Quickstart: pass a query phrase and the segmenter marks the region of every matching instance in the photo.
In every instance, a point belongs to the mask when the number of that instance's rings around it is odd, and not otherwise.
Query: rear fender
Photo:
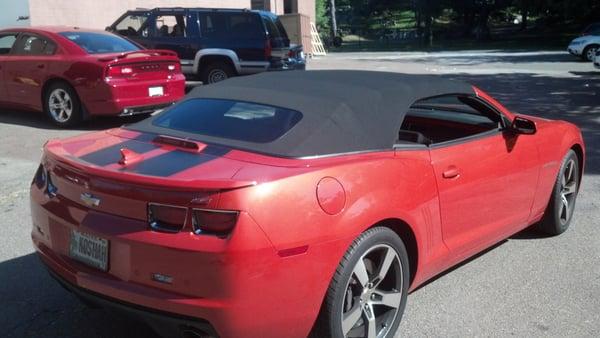
[[[234,66],[236,70],[239,74],[241,71],[240,61],[237,55],[234,51],[229,49],[213,48],[200,49],[196,54],[193,65],[193,73],[196,74],[199,72],[199,68],[200,64],[202,58],[206,56],[221,56],[230,60]]]

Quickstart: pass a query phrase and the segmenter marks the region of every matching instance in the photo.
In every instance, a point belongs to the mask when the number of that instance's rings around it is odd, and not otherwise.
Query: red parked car
[[[181,72],[178,56],[173,51],[147,50],[124,38],[107,32],[68,27],[40,27],[36,28],[20,28],[0,30],[0,106],[11,108],[44,111],[58,126],[71,126],[86,118],[102,115],[130,115],[138,113],[149,113],[172,104],[184,95],[185,79]]]
[[[306,337],[309,333],[321,337],[393,337],[399,325],[409,292],[442,271],[533,224],[552,236],[565,232],[571,221],[584,164],[584,145],[579,129],[570,123],[514,114],[476,87],[436,77],[353,71],[313,71],[272,73],[236,78],[193,91],[186,99],[142,122],[119,128],[46,143],[43,159],[31,186],[32,238],[40,257],[56,280],[88,302],[137,314],[166,335],[240,337]]]

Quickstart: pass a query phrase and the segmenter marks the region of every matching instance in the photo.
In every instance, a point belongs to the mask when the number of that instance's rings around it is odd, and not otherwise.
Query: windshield
[[[90,54],[113,53],[120,53],[140,50],[140,48],[131,42],[125,39],[115,35],[106,33],[82,32],[62,32],[60,34],[73,42]]]
[[[199,140],[204,136],[255,143],[268,143],[277,140],[295,126],[302,119],[302,113],[284,108],[246,102],[218,99],[197,99],[184,101],[158,115],[151,123],[155,126],[189,133],[199,136]]]

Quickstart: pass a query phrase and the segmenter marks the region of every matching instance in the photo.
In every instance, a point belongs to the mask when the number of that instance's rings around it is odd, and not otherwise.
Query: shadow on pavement
[[[0,263],[0,303],[2,307],[0,314],[0,337],[84,337],[88,338],[107,337],[155,338],[156,336],[149,327],[125,317],[117,316],[100,309],[91,309],[82,304],[76,297],[65,290],[53,279],[49,275],[35,254],[29,254],[24,256],[5,261]]]
[[[463,80],[477,86],[492,95],[513,112],[523,114],[552,119],[566,120],[577,125],[582,131],[587,150],[585,169],[586,174],[600,174],[600,148],[596,147],[600,142],[600,88],[599,73],[594,72],[585,73],[579,76],[567,77],[560,77],[542,76],[535,74],[512,73],[508,74],[478,75],[462,74],[445,76],[450,78]]]
[[[40,129],[49,130],[58,130],[62,129],[53,124],[47,116],[40,112],[9,110],[0,110],[0,123],[19,125]],[[100,130],[118,127],[122,125],[136,122],[145,119],[149,115],[136,115],[138,116],[116,117],[99,117],[84,121],[79,125],[73,128],[73,130],[90,131]]]

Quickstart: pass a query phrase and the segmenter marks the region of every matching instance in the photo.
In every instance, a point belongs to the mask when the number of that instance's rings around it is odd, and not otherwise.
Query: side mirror
[[[113,30],[111,26],[106,26],[105,29],[105,31],[109,32],[113,32]]]
[[[518,134],[524,134],[528,135],[535,134],[536,132],[536,126],[535,122],[532,121],[523,117],[517,116],[513,121],[510,128],[512,131]]]

